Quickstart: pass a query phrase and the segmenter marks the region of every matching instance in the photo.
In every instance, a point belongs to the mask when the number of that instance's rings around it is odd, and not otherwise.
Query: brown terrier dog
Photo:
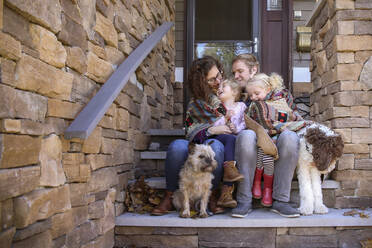
[[[213,175],[212,172],[217,167],[217,163],[215,159],[215,154],[210,145],[214,142],[212,141],[205,145],[201,145],[190,142],[188,147],[189,151],[188,157],[183,167],[180,172],[179,189],[173,194],[173,204],[177,210],[180,210],[180,217],[187,218],[191,217],[190,212],[190,205],[195,206],[196,202],[200,200],[200,208],[199,217],[204,218],[208,217],[207,211],[207,205],[211,192]]]

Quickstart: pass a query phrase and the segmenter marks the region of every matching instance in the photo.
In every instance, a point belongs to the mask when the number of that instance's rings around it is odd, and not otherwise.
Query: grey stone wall
[[[115,227],[115,247],[119,248],[124,247],[166,247],[173,248],[212,247],[227,247],[282,248],[300,248],[339,247],[362,247],[360,242],[366,242],[372,235],[372,227],[298,227],[289,228],[285,227],[279,228],[175,228],[153,227]]]
[[[337,191],[335,206],[340,208],[355,207],[366,207],[372,205],[372,191],[370,186],[372,181],[372,130],[371,126],[372,112],[372,93],[371,89],[372,53],[372,2],[361,0],[323,0],[324,5],[316,15],[312,24],[312,46],[311,55],[312,61],[311,66],[313,89],[311,96],[311,114],[317,122],[322,122],[333,128],[338,132],[342,134],[345,144],[344,154],[339,161],[336,169],[332,174],[332,178],[341,182],[341,188]]]
[[[174,96],[183,90],[174,84],[175,38],[174,28],[166,35],[140,66],[87,140],[65,140],[62,134],[71,122],[113,72],[143,40],[165,21],[175,21],[175,0],[140,1],[136,0],[0,0],[0,209],[0,247],[113,247],[115,217],[123,212],[124,190],[129,179],[133,178],[140,151],[146,149],[149,141],[146,131],[151,128],[173,128],[177,115],[182,115],[182,111],[173,109],[175,105]]]

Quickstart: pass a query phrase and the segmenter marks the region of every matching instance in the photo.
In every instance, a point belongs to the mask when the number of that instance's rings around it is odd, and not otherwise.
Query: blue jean
[[[224,161],[233,161],[235,157],[235,146],[236,136],[232,134],[221,134],[214,137],[218,140],[224,145]]]
[[[179,173],[188,156],[188,147],[189,141],[182,139],[177,139],[170,144],[168,148],[165,163],[165,168],[166,186],[167,190],[173,192],[178,189]],[[217,188],[221,181],[223,173],[224,149],[223,144],[219,141],[215,139],[208,139],[204,142],[205,144],[212,140],[215,141],[210,145],[215,153],[215,158],[217,162],[217,168],[213,172],[214,178],[212,182],[213,188]]]
[[[273,199],[285,202],[288,202],[290,198],[291,184],[294,172],[297,165],[299,150],[299,138],[295,132],[286,130],[280,134],[276,143],[279,154],[279,158],[276,162],[275,160],[274,173],[273,194],[272,195]],[[237,199],[238,203],[249,204],[252,202],[252,187],[256,165],[257,156],[256,135],[252,130],[243,130],[238,135],[236,140],[235,155],[239,171],[245,177],[243,181],[238,183],[237,194]]]

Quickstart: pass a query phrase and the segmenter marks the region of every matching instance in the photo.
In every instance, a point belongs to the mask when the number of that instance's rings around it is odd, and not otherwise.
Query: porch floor
[[[335,227],[340,226],[344,227],[353,226],[372,226],[372,209],[371,208],[364,210],[358,210],[358,212],[362,212],[370,216],[369,218],[362,218],[358,215],[352,216],[345,216],[342,214],[353,209],[329,209],[329,213],[324,215],[320,215],[302,216],[298,218],[286,218],[274,213],[270,212],[269,209],[256,209],[244,218],[232,218],[229,213],[215,215],[204,219],[196,218],[184,219],[186,218],[180,218],[176,212],[161,216],[152,216],[148,214],[140,214],[126,213],[116,218],[116,226],[139,227],[148,227],[152,226],[161,227],[209,227],[224,228],[247,227],[330,227]]]

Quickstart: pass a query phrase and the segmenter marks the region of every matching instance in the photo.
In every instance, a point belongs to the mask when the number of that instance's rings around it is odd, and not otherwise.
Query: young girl
[[[220,100],[223,104],[226,112],[225,115],[216,120],[213,126],[228,126],[232,134],[222,134],[218,135],[214,138],[222,142],[225,148],[224,153],[224,174],[223,178],[224,184],[222,188],[221,195],[217,203],[219,206],[232,208],[236,207],[237,203],[233,198],[232,195],[234,189],[233,182],[243,180],[244,176],[240,174],[236,168],[236,161],[234,160],[235,152],[235,142],[236,136],[241,130],[245,129],[244,114],[247,106],[242,102],[237,102],[240,98],[241,87],[238,83],[232,80],[225,80],[222,84],[218,95]]]
[[[256,75],[247,82],[246,91],[252,102],[246,112],[248,117],[246,121],[248,127],[250,126],[249,121],[251,118],[263,127],[274,140],[277,138],[277,134],[281,133],[284,129],[288,129],[292,131],[297,131],[307,124],[297,112],[290,93],[283,87],[283,80],[279,75],[274,73],[269,76],[265,74],[261,73]],[[265,206],[272,206],[272,191],[274,167],[274,157],[266,153],[262,147],[258,147],[257,152],[257,165],[252,190],[253,197],[257,199],[261,199],[261,204]],[[264,184],[263,193],[261,190],[261,180],[263,174]],[[261,138],[262,134],[256,132],[259,141]]]

